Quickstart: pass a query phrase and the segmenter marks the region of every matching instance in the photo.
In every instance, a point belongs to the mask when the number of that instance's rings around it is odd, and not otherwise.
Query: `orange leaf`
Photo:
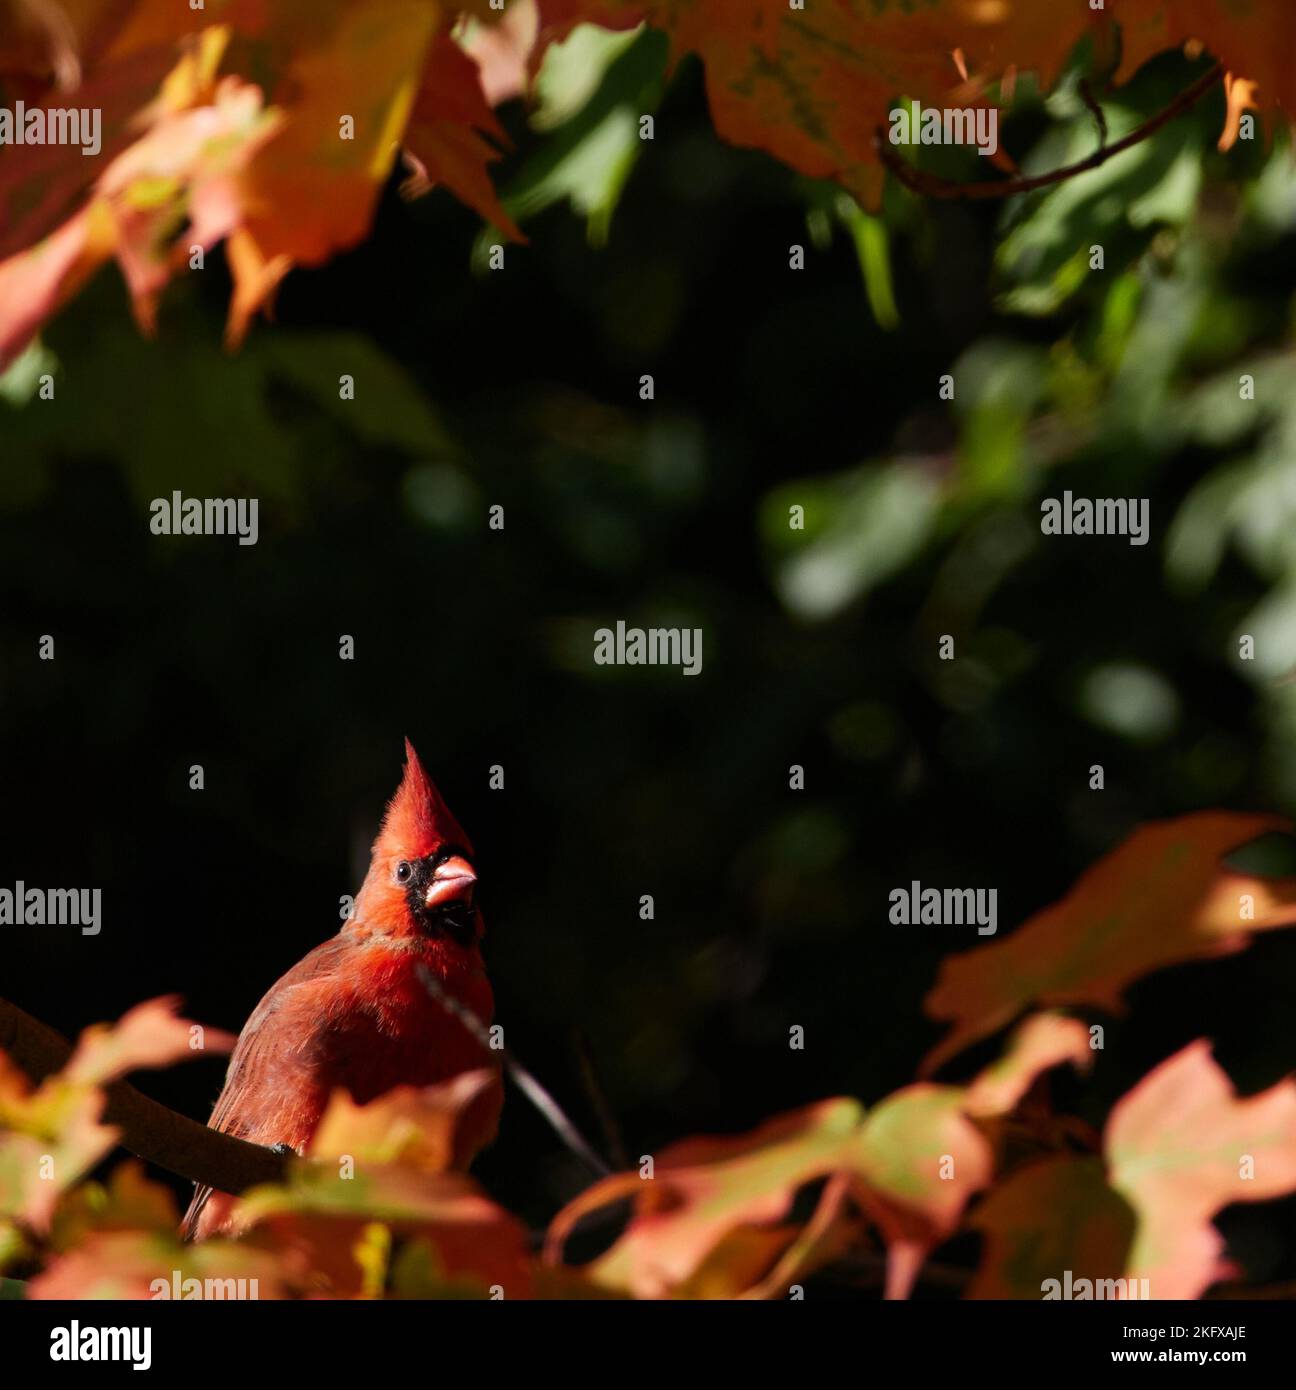
[[[1066,1297],[1191,1299],[1233,1270],[1222,1258],[1223,1242],[1211,1219],[1230,1203],[1271,1199],[1296,1190],[1296,1082],[1286,1081],[1257,1096],[1241,1100],[1211,1056],[1208,1042],[1198,1040],[1156,1068],[1116,1103],[1103,1136],[1105,1162],[1096,1158],[1047,1160],[1013,1174],[986,1199],[971,1223],[987,1235],[983,1262],[969,1290],[969,1297]]]
[[[1225,75],[1225,87],[1227,103],[1227,113],[1225,127],[1218,140],[1218,150],[1226,152],[1233,147],[1239,136],[1243,112],[1258,107],[1257,97],[1258,87],[1255,82],[1235,77],[1231,72]]]
[[[399,1163],[426,1173],[438,1173],[465,1166],[465,1142],[459,1133],[464,1116],[480,1104],[497,1104],[498,1075],[487,1069],[464,1073],[442,1084],[425,1088],[400,1086],[365,1105],[358,1105],[342,1090],[333,1093],[309,1148],[309,1157],[329,1158],[346,1153],[356,1160],[378,1164]]]
[[[194,1032],[195,1026],[175,1016],[175,999],[152,1000],[129,1011],[117,1025],[96,1025],[84,1031],[63,1070],[48,1077],[34,1090],[11,1064],[0,1060],[0,1217],[17,1217],[37,1229],[46,1229],[62,1195],[114,1147],[119,1131],[100,1122],[106,1096],[101,1087],[136,1069],[161,1067],[194,1054],[200,1037],[208,1051],[229,1051],[236,1039],[216,1030]]]
[[[868,1112],[848,1098],[830,1100],[778,1117],[738,1138],[696,1138],[674,1144],[655,1157],[651,1178],[628,1172],[607,1178],[576,1198],[551,1223],[546,1258],[555,1263],[578,1220],[625,1197],[635,1200],[631,1220],[611,1248],[581,1271],[596,1287],[642,1298],[701,1296],[779,1296],[793,1279],[835,1256],[855,1229],[843,1202],[846,1196],[876,1224],[888,1244],[887,1297],[906,1297],[928,1251],[955,1232],[968,1200],[991,1180],[993,1148],[972,1118],[1006,1113],[1041,1071],[1063,1060],[1088,1061],[1087,1033],[1078,1022],[1048,1016],[1028,1021],[1013,1040],[1006,1058],[968,1088],[922,1084],[901,1089]],[[823,1178],[829,1179],[817,1212],[801,1234],[784,1224],[798,1189]]]
[[[1039,1014],[1027,1019],[1015,1033],[1004,1056],[986,1068],[968,1088],[963,1107],[967,1113],[977,1116],[994,1116],[1010,1113],[1040,1074],[1069,1060],[1078,1069],[1088,1070],[1093,1058],[1088,1030],[1081,1022],[1055,1014]]]
[[[83,156],[80,147],[64,145],[5,145],[0,164],[0,260],[32,246],[75,213],[106,165],[139,136],[135,117],[152,95],[175,58],[167,49],[151,49],[91,76],[71,95],[55,91],[38,104],[45,108],[82,107],[101,111],[101,149],[96,157]]]
[[[524,242],[525,238],[500,204],[488,173],[488,165],[500,157],[481,131],[503,144],[507,140],[485,98],[477,64],[445,33],[433,40],[404,142],[417,165],[414,177],[405,184],[407,193],[419,193],[440,182],[513,240]]]
[[[136,1069],[156,1069],[191,1056],[197,1051],[228,1053],[237,1039],[217,1029],[204,1030],[177,1016],[178,999],[169,997],[146,1002],[131,1009],[116,1025],[94,1025],[83,1032],[60,1078],[76,1085],[104,1085]],[[195,1047],[195,1041],[201,1039],[202,1047]]]
[[[238,228],[245,216],[243,176],[248,163],[282,123],[280,114],[262,109],[260,89],[226,77],[216,89],[210,103],[179,112],[156,108],[152,127],[111,162],[95,184],[89,205],[46,240],[0,264],[0,366],[18,351],[42,323],[70,298],[100,265],[115,256],[130,289],[137,316],[146,329],[152,326],[156,297],[193,243],[206,249]]]
[[[951,1032],[928,1056],[921,1070],[927,1075],[968,1044],[1003,1027],[1032,1004],[1093,1006],[1119,1012],[1122,992],[1133,980],[1166,965],[1221,956],[1244,949],[1251,933],[1296,924],[1296,879],[1262,879],[1232,871],[1222,863],[1223,856],[1267,831],[1287,829],[1286,823],[1273,817],[1206,812],[1143,827],[1082,875],[1066,898],[1039,913],[1009,937],[946,960],[924,1006],[930,1017],[953,1021]]]
[[[225,336],[226,346],[232,349],[242,344],[254,314],[270,305],[280,282],[291,268],[291,259],[284,254],[267,261],[251,234],[241,225],[229,233],[225,248],[233,285]]]
[[[286,1291],[274,1254],[226,1241],[210,1241],[182,1246],[174,1235],[135,1230],[106,1230],[89,1233],[76,1248],[53,1259],[44,1271],[30,1281],[27,1296],[35,1300],[100,1299],[150,1300],[156,1297],[217,1300],[282,1297]]]
[[[1087,6],[990,3],[980,0],[948,0],[920,5],[807,4],[802,10],[774,0],[540,0],[542,30],[539,51],[583,20],[623,29],[643,20],[669,34],[674,56],[696,52],[704,64],[709,104],[717,133],[736,145],[762,149],[810,176],[836,178],[858,196],[874,202],[882,183],[873,139],[899,97],[915,98],[932,105],[984,104],[983,89],[1007,68],[1036,70],[1045,88],[1052,84],[1072,47],[1095,22]]]
[[[623,1197],[635,1196],[635,1216],[616,1244],[583,1272],[596,1284],[647,1299],[667,1296],[694,1279],[722,1242],[737,1228],[781,1222],[800,1186],[832,1172],[843,1161],[845,1144],[856,1135],[863,1111],[854,1100],[836,1098],[772,1119],[748,1135],[725,1139],[690,1139],[670,1146],[654,1159],[653,1177],[643,1180],[636,1171],[607,1177],[578,1196],[553,1220],[547,1242],[547,1256],[555,1262],[567,1237],[581,1217]]]
[[[294,1165],[288,1187],[262,1187],[248,1194],[238,1205],[238,1219],[245,1243],[278,1253],[284,1269],[304,1284],[318,1273],[317,1291],[343,1297],[359,1297],[367,1288],[362,1256],[365,1235],[377,1225],[406,1241],[421,1242],[434,1254],[443,1279],[470,1285],[480,1295],[491,1285],[502,1285],[508,1298],[530,1296],[531,1280],[525,1232],[516,1220],[484,1196],[470,1178],[458,1173],[429,1174],[398,1166],[364,1166],[348,1179],[330,1172],[326,1164]]]
[[[1219,1258],[1224,1245],[1210,1218],[1231,1203],[1266,1200],[1296,1190],[1296,1082],[1287,1080],[1256,1096],[1239,1101],[1227,1076],[1213,1060],[1209,1042],[1198,1040],[1159,1066],[1115,1105],[1104,1138],[1112,1188],[1128,1200],[1140,1217],[1128,1264],[1131,1276],[1149,1279],[1153,1298],[1195,1298],[1226,1271]]]
[[[1120,24],[1122,37],[1122,63],[1116,79],[1123,82],[1156,53],[1194,41],[1201,43],[1231,71],[1244,74],[1258,90],[1267,105],[1280,105],[1290,114],[1296,113],[1296,11],[1287,0],[1142,0],[1109,0],[1109,9]]]
[[[252,158],[244,184],[248,228],[267,261],[285,255],[296,264],[317,265],[339,250],[356,244],[368,230],[380,186],[392,168],[418,88],[424,60],[442,10],[426,0],[366,0],[360,5],[339,0],[303,7],[302,0],[277,0],[270,13],[283,27],[273,32],[282,66],[270,98],[287,113],[282,131]]]

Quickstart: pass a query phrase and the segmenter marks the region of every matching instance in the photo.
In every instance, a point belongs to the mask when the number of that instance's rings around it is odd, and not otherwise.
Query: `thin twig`
[[[629,1160],[617,1120],[608,1102],[599,1078],[595,1057],[588,1037],[582,1029],[576,1028],[574,1032],[575,1047],[586,1091],[600,1124],[606,1148],[616,1169],[623,1170],[630,1166]]]
[[[1005,198],[1054,185],[1101,166],[1112,158],[1146,139],[1192,106],[1219,82],[1224,68],[1218,63],[1181,93],[1165,108],[1114,144],[1104,145],[1083,160],[1045,174],[999,181],[954,182],[915,168],[898,156],[880,129],[876,132],[874,142],[882,162],[906,187],[919,194],[936,198],[977,200]]]
[[[1084,103],[1094,120],[1097,131],[1100,149],[1105,148],[1108,138],[1108,128],[1105,114],[1093,95],[1087,79],[1082,79],[1079,84],[1078,91]]]
[[[458,1019],[494,1061],[501,1063],[513,1080],[572,1152],[600,1177],[608,1176],[611,1170],[584,1138],[543,1085],[507,1049],[493,1044],[488,1030],[466,1006],[442,987],[425,965],[418,965],[417,973],[430,995],[453,1016]]]

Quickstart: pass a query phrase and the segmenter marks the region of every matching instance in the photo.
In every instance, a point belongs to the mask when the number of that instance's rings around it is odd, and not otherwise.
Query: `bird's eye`
[[[407,861],[401,861],[396,865],[395,872],[395,877],[398,882],[405,883],[409,882],[412,877],[413,871],[412,865]]]

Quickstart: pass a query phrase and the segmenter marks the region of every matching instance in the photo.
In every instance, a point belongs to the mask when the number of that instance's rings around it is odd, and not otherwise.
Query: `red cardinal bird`
[[[448,994],[489,1025],[494,1004],[478,945],[484,926],[476,905],[472,847],[407,742],[404,777],[387,810],[354,911],[337,936],[314,949],[268,991],[242,1030],[209,1126],[253,1142],[302,1152],[316,1130],[331,1090],[342,1086],[361,1105],[401,1084],[425,1086],[492,1064],[490,1054],[424,985],[415,971],[424,965]],[[503,1093],[498,1080],[472,1104],[463,1119],[461,1166],[495,1136]],[[205,1187],[197,1191],[181,1227],[186,1238],[201,1238],[227,1229],[233,1198]]]

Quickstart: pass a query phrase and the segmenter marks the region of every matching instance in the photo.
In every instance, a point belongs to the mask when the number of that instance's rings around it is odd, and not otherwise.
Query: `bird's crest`
[[[465,833],[442,799],[434,784],[424,769],[408,737],[405,741],[406,762],[402,781],[388,806],[380,833],[374,847],[375,855],[398,855],[409,858],[421,858],[434,852],[443,845],[456,845],[471,853],[473,848]]]

